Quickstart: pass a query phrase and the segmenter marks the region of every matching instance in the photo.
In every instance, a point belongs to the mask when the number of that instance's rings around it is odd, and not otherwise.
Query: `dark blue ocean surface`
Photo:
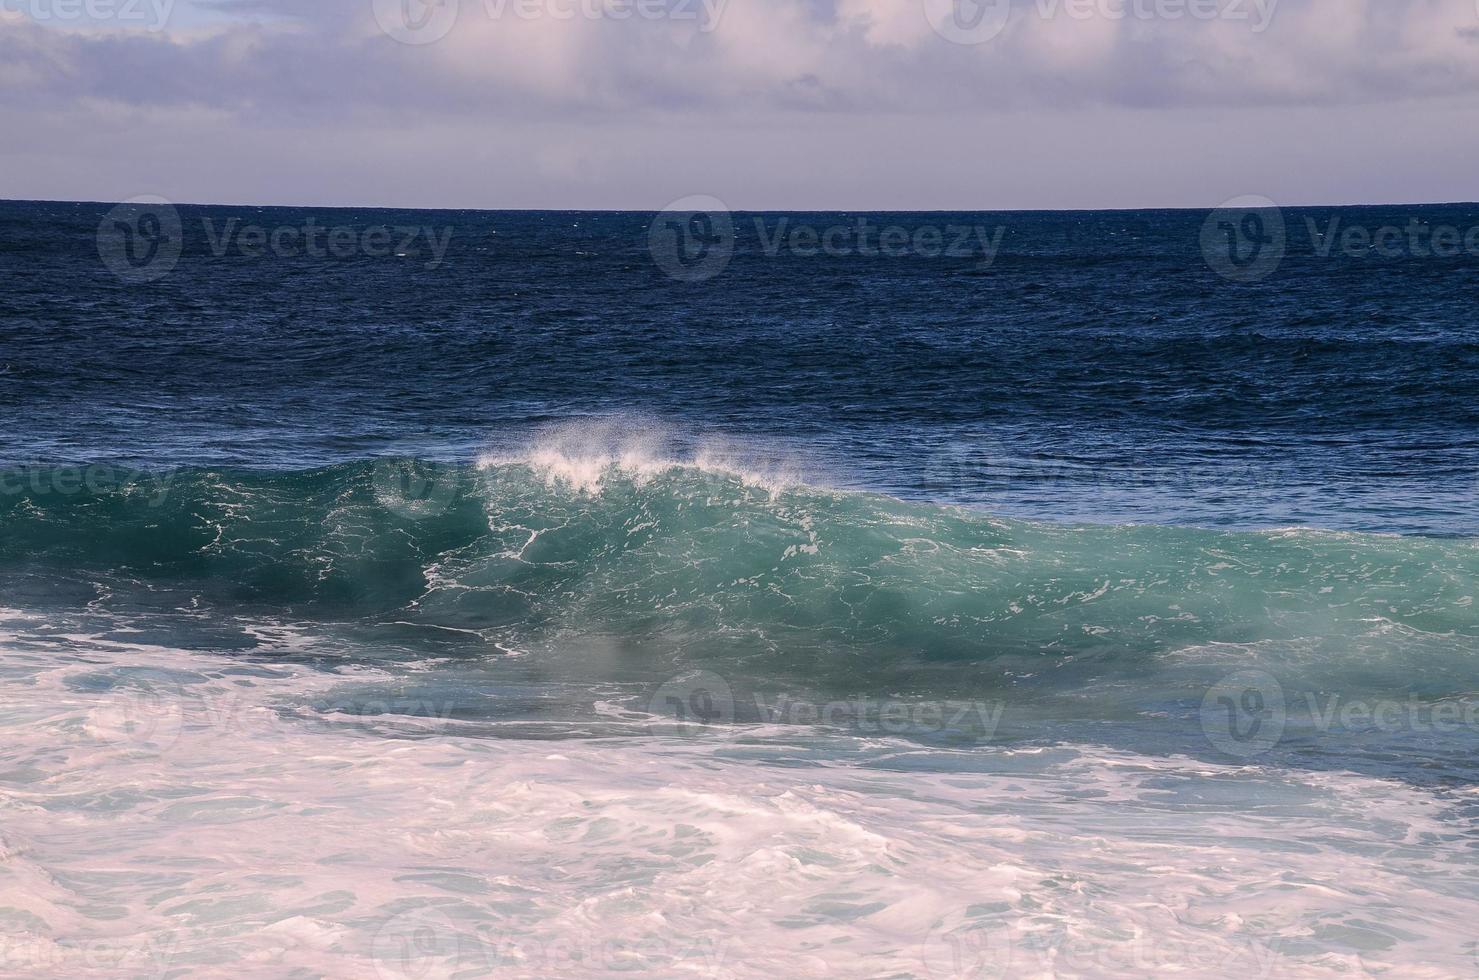
[[[650,254],[648,213],[488,212],[179,207],[184,255],[157,281],[125,282],[100,260],[98,235],[107,204],[3,203],[0,214],[0,404],[6,416],[0,460],[8,464],[114,461],[174,465],[304,468],[386,455],[470,460],[489,448],[521,443],[543,426],[588,418],[640,418],[679,444],[722,435],[801,465],[810,481],[1047,520],[1244,527],[1289,526],[1448,535],[1479,531],[1479,262],[1479,205],[1286,210],[1287,250],[1275,269],[1244,283],[1220,275],[1202,248],[1206,212],[891,214],[734,214],[735,256],[712,279],[674,280]],[[312,256],[307,233],[254,244],[245,228],[301,230],[312,221],[325,230]],[[903,228],[908,246],[880,248],[887,228]],[[334,249],[328,229],[352,229],[354,246]]]

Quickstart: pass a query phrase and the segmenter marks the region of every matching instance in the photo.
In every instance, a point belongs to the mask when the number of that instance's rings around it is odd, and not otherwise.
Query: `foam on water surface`
[[[1459,977],[1474,972],[1475,865],[1463,798],[1349,773],[1224,765],[1081,744],[948,750],[786,726],[708,728],[700,735],[528,740],[465,737],[454,725],[385,726],[374,720],[313,713],[309,699],[375,674],[370,668],[312,669],[286,661],[213,657],[97,636],[47,634],[41,622],[12,612],[0,653],[0,973],[27,976],[311,975],[400,977],[602,975],[621,970],[663,976],[1129,977],[1150,975]]]
[[[796,460],[757,444],[712,436],[696,440],[683,438],[681,431],[649,420],[627,417],[551,426],[516,450],[484,453],[477,464],[484,473],[503,467],[527,467],[553,488],[564,487],[586,494],[598,494],[611,479],[644,483],[673,472],[701,473],[727,478],[747,487],[763,488],[774,493],[804,483],[817,489],[819,478],[815,473],[805,475]]]

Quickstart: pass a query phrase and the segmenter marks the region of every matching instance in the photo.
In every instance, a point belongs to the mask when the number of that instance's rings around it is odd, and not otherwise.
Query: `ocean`
[[[0,874],[0,975],[967,977],[1468,977],[1479,969],[1479,233],[1479,205],[1167,211],[944,213],[485,212],[206,207],[143,201],[128,205],[0,202]]]

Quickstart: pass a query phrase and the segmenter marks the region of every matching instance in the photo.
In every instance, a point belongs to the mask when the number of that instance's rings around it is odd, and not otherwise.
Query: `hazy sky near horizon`
[[[930,0],[0,0],[0,198],[119,200],[147,193],[187,202],[432,207],[658,208],[683,195],[711,194],[735,209],[954,209],[1212,206],[1235,195],[1260,194],[1282,204],[1479,200],[1479,0]]]

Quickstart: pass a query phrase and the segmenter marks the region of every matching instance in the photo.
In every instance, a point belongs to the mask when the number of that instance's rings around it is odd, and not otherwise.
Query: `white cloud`
[[[188,143],[202,119],[227,120],[243,135],[312,127],[313,138],[297,151],[334,160],[352,147],[383,145],[406,133],[434,129],[454,168],[457,144],[486,147],[492,129],[533,141],[527,152],[500,143],[553,189],[593,170],[619,171],[652,147],[663,145],[677,169],[692,169],[714,151],[740,155],[755,186],[810,181],[819,196],[845,186],[847,169],[866,171],[874,161],[853,157],[859,142],[901,130],[900,119],[934,120],[919,129],[978,147],[987,133],[998,156],[990,166],[1043,170],[1041,133],[1070,123],[1101,158],[1108,142],[1141,139],[1185,166],[1205,151],[1178,138],[1188,119],[1210,120],[1227,111],[1263,120],[1266,131],[1299,135],[1289,122],[1314,108],[1355,119],[1362,139],[1379,138],[1394,118],[1444,118],[1479,99],[1479,13],[1473,0],[1281,0],[1260,32],[1257,0],[1237,0],[1250,19],[1119,16],[1126,4],[1178,3],[1184,0],[1018,0],[1002,34],[978,45],[951,44],[932,30],[921,0],[728,0],[716,26],[703,19],[549,15],[592,0],[551,0],[541,16],[490,16],[485,0],[460,0],[460,16],[444,38],[426,45],[398,44],[377,27],[371,0],[256,0],[187,5],[182,0],[166,31],[154,33],[104,24],[61,30],[13,12],[0,18],[0,96],[13,134],[41,133],[60,154],[67,138],[45,121],[132,106],[150,120],[136,135],[174,119],[174,144]],[[967,194],[945,146],[911,146],[923,187]],[[5,149],[0,196],[51,183],[31,154]],[[1268,164],[1269,149],[1228,141],[1219,147],[1254,173]],[[1127,131],[1093,124],[1093,110],[1134,122]],[[891,196],[877,181],[900,179],[892,174],[861,182],[856,193]],[[1445,132],[1471,160],[1479,137]],[[681,124],[708,135],[686,142],[665,128]],[[698,0],[666,0],[684,12],[700,12]],[[788,153],[785,133],[815,155]],[[1128,147],[1126,162],[1159,159]],[[1357,168],[1361,161],[1334,159],[1324,166]],[[810,137],[830,133],[835,153]],[[1315,196],[1317,175],[1308,174],[1306,198]],[[644,185],[663,177],[647,163]]]

